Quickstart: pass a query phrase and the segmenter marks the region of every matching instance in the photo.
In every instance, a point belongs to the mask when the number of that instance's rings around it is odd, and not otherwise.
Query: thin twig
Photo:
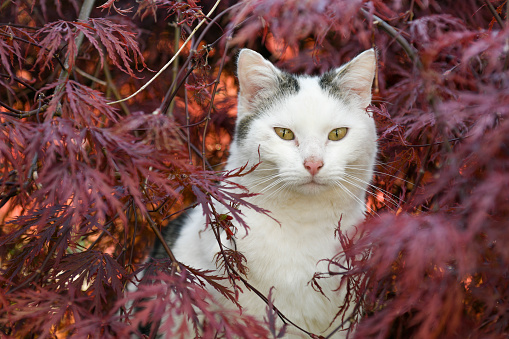
[[[148,213],[146,213],[145,216],[151,227],[153,231],[161,243],[162,245],[169,257],[172,262],[172,265],[176,268],[177,272],[180,272],[180,267],[177,260],[169,247],[166,242],[163,236],[159,230],[157,226]]]
[[[23,85],[31,90],[35,92],[37,92],[37,89],[32,86],[22,79],[19,78],[15,76],[11,76],[7,74],[0,73],[0,76],[5,77],[3,78],[11,79]]]
[[[355,307],[350,316],[345,320],[340,323],[342,324],[337,325],[333,331],[328,334],[325,338],[325,339],[329,339],[345,325],[346,323],[351,322],[355,314],[359,311],[360,307],[360,302],[358,302]]]
[[[149,210],[146,212],[152,213],[159,212],[160,208],[161,209],[172,197],[173,199],[173,201],[168,209],[172,209],[170,208],[177,202],[178,198],[173,198],[173,197],[174,196],[169,196],[164,199],[164,200],[159,206],[155,207],[151,210]]]
[[[242,3],[244,2],[240,2],[224,10],[214,17],[204,29],[196,40],[195,44],[192,45],[192,49],[195,50],[197,49],[197,44],[204,40],[205,35],[214,23],[219,19],[225,14],[234,9],[244,4]],[[217,42],[213,42],[213,43],[208,45],[211,46],[213,45]],[[228,34],[230,33],[229,31]]]
[[[170,96],[173,92],[174,89],[176,85],[176,80],[174,80],[171,84],[165,95],[165,96],[159,107],[159,111],[163,112],[163,107],[168,107],[167,103]],[[190,62],[191,58],[189,56],[182,66],[177,75],[176,79],[179,79],[186,69]]]
[[[209,17],[214,11],[221,1],[222,0],[217,0],[213,7],[209,12],[205,18],[201,20],[199,24],[197,25],[177,52],[170,60],[170,61],[163,66],[150,80],[133,94],[123,99],[106,103],[109,105],[119,103],[130,99],[137,95],[144,90],[171,65],[191,39],[197,31]]]
[[[113,94],[117,100],[122,98],[112,78],[112,77],[109,66],[106,62],[103,68],[104,74],[106,77],[108,88],[110,88],[113,93]],[[129,109],[125,103],[121,102],[120,104],[121,108],[125,114],[129,116],[131,113]]]
[[[411,0],[409,12],[409,20],[412,21],[414,17],[414,10],[415,0]]]
[[[207,160],[202,158],[202,152],[194,145],[190,142],[190,138],[189,140],[178,128],[176,131],[179,137],[185,142],[187,142],[188,145],[192,151],[196,153],[205,163],[206,167],[210,170],[214,170],[212,166],[209,164]],[[191,155],[189,157],[191,160]]]
[[[186,126],[187,124],[186,133],[187,139],[188,151],[189,165],[193,165],[191,149],[190,132],[190,128],[189,123],[190,125],[190,120],[188,96],[188,91],[186,86],[184,90],[184,100],[185,106]],[[188,78],[186,78],[186,85],[188,84]]]
[[[181,31],[180,27],[176,22],[175,25],[174,23],[175,27],[174,35],[175,33],[174,42],[174,50],[177,50],[179,47]],[[179,58],[176,58],[176,59],[173,65],[172,76],[173,79],[172,84],[175,84],[177,81],[179,73],[178,71],[179,65]],[[173,115],[174,104],[176,104],[172,101],[171,100],[168,109],[163,111],[164,113],[166,110],[166,115],[171,116]],[[180,14],[181,16],[180,10],[177,14],[177,22],[180,21]],[[177,1],[180,2],[180,0]]]
[[[44,105],[39,108],[33,110],[27,111],[23,111],[15,109],[11,107],[0,101],[0,105],[10,111],[11,112],[6,112],[0,111],[0,114],[3,114],[19,118],[23,118],[31,116],[36,114],[40,112],[44,112],[48,106],[47,104]]]
[[[167,111],[167,115],[171,115],[172,107],[173,102],[174,104],[174,99],[177,93],[187,79],[196,67],[193,64],[188,70],[184,76],[180,81],[173,91],[168,97],[164,99],[163,104],[164,104],[161,110],[163,112]]]
[[[497,22],[500,26],[503,29],[505,26],[503,21],[496,10],[493,6],[489,0],[484,0],[484,4],[485,3],[492,14]]]
[[[104,224],[102,227],[103,230],[96,240],[89,246],[88,245],[87,251],[91,251],[95,246],[107,232],[105,229],[109,227],[119,217],[119,213],[118,212],[106,222]],[[124,209],[127,208],[128,204],[127,202],[124,206]]]
[[[89,74],[82,70],[77,67],[75,67],[75,71],[79,74],[86,78],[103,86],[107,86],[107,82],[100,79],[90,74]]]
[[[220,83],[220,79],[221,75],[225,62],[227,52],[229,45],[230,38],[231,38],[229,34],[226,39],[225,47],[223,52],[223,56],[221,62],[218,72],[217,78],[216,78],[213,90],[210,101],[210,105],[206,117],[202,140],[202,159],[206,159],[205,149],[207,131],[213,106],[214,106],[214,100],[217,90],[218,84]],[[202,165],[203,170],[205,170],[205,162],[203,162]]]
[[[192,158],[191,154],[192,152],[191,148],[195,146],[190,144],[190,128],[196,124],[190,124],[190,118],[188,106],[188,95],[187,88],[185,88],[184,97],[185,108],[186,118],[186,132],[188,144],[188,150],[190,165],[192,165]],[[214,17],[204,29],[198,38],[195,43],[192,43],[191,52],[197,49],[196,44],[203,40],[204,36],[208,31],[213,24],[225,14],[241,5],[241,2],[224,10]],[[209,47],[214,45],[221,39],[223,35],[212,43],[208,45]],[[231,34],[231,31],[239,25],[237,25],[232,28],[230,28],[226,34]],[[188,78],[187,76],[185,79],[187,85]],[[200,125],[203,121],[196,123]],[[189,58],[187,59],[186,64],[189,62]],[[211,168],[210,167],[206,161],[207,167]]]
[[[502,28],[509,24],[509,2],[505,1],[506,6],[505,11],[505,23],[502,19],[503,24],[501,24]],[[503,4],[502,2],[502,4],[499,8],[502,15],[503,11],[501,8]],[[495,9],[495,11],[497,14],[498,16],[498,13]],[[486,0],[485,1],[486,3]],[[491,6],[491,3],[490,4]]]
[[[414,47],[410,45],[406,39],[390,25],[382,19],[374,14],[372,15],[361,7],[361,11],[367,19],[374,19],[373,23],[378,26],[382,28],[385,32],[395,39],[401,46],[414,64],[420,69],[422,69],[422,63]]]
[[[431,155],[431,151],[433,147],[433,143],[429,141],[429,145],[426,151],[426,153],[422,162],[420,163],[422,164],[420,169],[419,170],[418,175],[413,185],[413,187],[412,191],[406,200],[409,201],[414,197],[421,182],[422,178],[423,178],[426,171],[425,170],[425,166],[426,168],[428,162]],[[430,137],[430,141],[434,140],[436,136],[436,132]]]
[[[2,23],[1,25],[0,23],[0,27],[13,27],[26,29],[37,30],[41,29],[43,27],[31,26],[18,24],[10,23]]]
[[[446,140],[447,141],[438,141],[433,143],[421,144],[422,145],[414,144],[406,144],[404,141],[403,145],[406,147],[426,147],[430,146],[439,145],[456,141],[462,140],[469,137],[468,135],[466,136],[464,136]]]
[[[33,181],[37,180],[38,173],[37,172],[37,168],[38,154],[39,153],[35,152],[34,156],[33,156],[26,180],[23,185],[24,190],[25,189],[27,188],[29,183],[33,180]]]
[[[138,229],[138,223],[137,210],[132,200],[130,208],[132,212],[132,214],[134,218],[134,224],[133,235],[131,243],[131,250],[129,262],[129,266],[131,266],[133,262],[134,254],[135,250],[136,236]]]
[[[185,208],[181,209],[176,212],[170,214],[164,217],[163,220],[166,220],[171,218],[176,215],[180,213],[182,213],[188,210],[193,209],[199,205],[199,203],[195,203]],[[170,207],[171,209],[171,206]]]
[[[206,116],[205,118],[197,122],[184,125],[179,125],[178,128],[182,129],[192,127],[199,125],[203,123],[207,120]]]

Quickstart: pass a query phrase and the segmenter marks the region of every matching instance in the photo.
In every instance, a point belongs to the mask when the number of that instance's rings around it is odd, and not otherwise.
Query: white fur
[[[335,327],[329,325],[343,301],[344,291],[334,291],[339,285],[339,278],[319,280],[326,297],[315,291],[309,283],[315,272],[327,272],[327,264],[319,260],[331,258],[341,250],[339,242],[334,236],[334,230],[341,218],[341,229],[348,232],[364,218],[366,186],[370,182],[376,151],[376,134],[374,120],[365,110],[371,98],[370,90],[375,64],[374,52],[370,50],[362,54],[347,66],[353,69],[337,82],[355,98],[344,102],[322,90],[315,77],[299,77],[300,93],[279,100],[260,116],[253,120],[245,140],[232,142],[227,169],[234,169],[246,164],[255,165],[261,159],[261,165],[251,174],[237,179],[237,182],[259,195],[249,201],[272,212],[271,216],[279,222],[246,208],[240,208],[249,227],[248,235],[240,225],[236,241],[237,249],[247,257],[248,281],[267,296],[273,286],[275,305],[292,321],[311,332],[324,335]],[[238,120],[252,114],[257,101],[276,87],[275,78],[280,71],[254,51],[242,50],[239,60],[239,76],[240,88]],[[219,248],[209,226],[204,232],[205,218],[200,210],[194,210],[173,249],[177,259],[193,267],[204,269],[216,269],[214,258]],[[243,311],[263,318],[267,312],[265,303],[246,288],[239,298]],[[323,161],[323,166],[314,177],[304,168],[304,161],[311,157]],[[338,141],[328,140],[329,131],[340,127],[349,128],[346,137]],[[274,132],[274,127],[284,127],[294,132],[295,140],[283,140]],[[299,331],[292,331],[287,337],[300,336]],[[343,338],[345,332],[339,332],[334,338]],[[348,175],[355,175],[359,180],[352,179]],[[225,246],[232,246],[225,239]],[[221,212],[227,211],[219,206]]]

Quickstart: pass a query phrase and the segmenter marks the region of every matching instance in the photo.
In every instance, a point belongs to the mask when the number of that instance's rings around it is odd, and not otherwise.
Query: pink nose
[[[319,170],[323,167],[323,161],[321,160],[317,160],[313,158],[309,158],[304,161],[304,166],[308,171],[313,176],[317,174]]]

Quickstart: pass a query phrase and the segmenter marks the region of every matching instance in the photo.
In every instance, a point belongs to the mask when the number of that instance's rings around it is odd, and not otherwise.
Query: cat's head
[[[314,194],[348,187],[349,191],[364,190],[371,178],[373,165],[376,154],[376,132],[373,118],[366,110],[371,100],[371,87],[375,73],[376,57],[374,50],[367,50],[348,63],[319,77],[297,76],[283,72],[252,50],[243,49],[238,57],[239,99],[235,138],[231,151],[230,163],[238,166],[257,163],[260,159],[262,163],[244,184],[252,191],[266,193],[277,191],[302,194]]]

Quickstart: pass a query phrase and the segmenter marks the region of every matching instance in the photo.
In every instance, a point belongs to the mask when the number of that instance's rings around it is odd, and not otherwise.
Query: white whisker
[[[279,193],[280,192],[285,189],[288,185],[288,183],[283,183],[283,185],[282,185],[263,197],[265,199],[263,200],[268,200]],[[280,198],[280,199],[277,200],[285,200]]]
[[[375,170],[367,169],[368,168],[357,167],[354,165],[346,165],[345,168],[348,169],[362,171],[367,172],[371,172],[378,175],[391,177],[397,179],[401,180],[406,183],[413,184],[413,183],[402,178],[394,175],[388,174],[388,173]]]
[[[387,200],[396,207],[399,207],[401,202],[405,203],[402,199],[401,201],[400,198],[393,194],[364,180],[353,175],[345,173],[344,176],[348,178],[353,179],[361,183],[361,184],[365,184],[373,189],[382,193],[386,196]],[[378,197],[374,195],[373,195],[376,199]],[[370,193],[369,191],[366,192]]]
[[[276,179],[278,180],[275,180],[271,183],[262,189],[261,189],[259,193],[263,193],[271,189],[279,184],[284,180],[280,178]]]
[[[341,178],[341,180],[348,184],[349,184],[362,190],[364,190],[364,187],[357,184],[352,181],[345,178]],[[378,197],[375,193],[368,190],[365,191],[365,192],[374,198],[377,199]],[[386,203],[387,208],[388,208],[392,211],[394,211],[394,209],[388,205]],[[397,206],[392,200],[391,203]]]
[[[341,181],[337,180],[333,181],[341,188],[343,192],[347,193],[350,197],[354,198],[355,201],[364,209],[364,208],[368,208],[370,210],[369,212],[374,214],[377,216],[379,216],[377,212],[367,206],[365,202],[364,202],[349,190]]]
[[[279,177],[279,175],[277,174],[275,175],[273,175],[261,177],[254,180],[253,179],[253,183],[252,187],[255,187],[265,183],[268,181],[270,181]]]

